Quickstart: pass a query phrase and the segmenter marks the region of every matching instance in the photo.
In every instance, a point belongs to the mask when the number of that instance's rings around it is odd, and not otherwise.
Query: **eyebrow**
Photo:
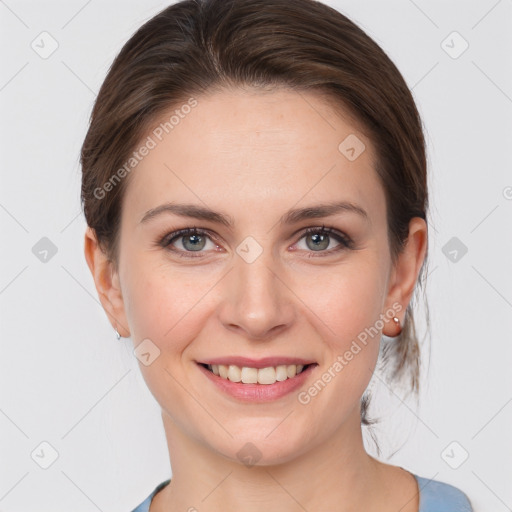
[[[233,227],[234,222],[229,215],[206,208],[198,205],[191,204],[166,203],[147,211],[141,219],[140,223],[145,223],[154,218],[164,213],[172,214],[183,217],[195,218],[201,220],[206,220],[223,225],[229,228]],[[278,223],[282,224],[293,224],[304,220],[331,216],[339,213],[350,212],[358,215],[368,222],[370,221],[368,214],[363,208],[351,202],[342,201],[338,202],[314,205],[302,208],[290,210],[283,215]]]

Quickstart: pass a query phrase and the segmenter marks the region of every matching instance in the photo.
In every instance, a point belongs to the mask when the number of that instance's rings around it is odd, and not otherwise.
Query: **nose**
[[[273,262],[270,254],[263,253],[253,262],[249,263],[237,255],[234,260],[234,267],[223,280],[222,301],[219,310],[219,317],[224,327],[252,340],[264,340],[272,338],[290,327],[295,317],[294,296],[292,291],[287,285],[282,266]]]

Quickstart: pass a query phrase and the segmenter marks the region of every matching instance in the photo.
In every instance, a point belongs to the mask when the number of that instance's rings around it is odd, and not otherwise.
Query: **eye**
[[[332,228],[323,226],[320,228],[309,228],[305,231],[300,240],[305,239],[306,251],[322,253],[318,255],[320,256],[328,255],[352,247],[352,242],[350,238],[335,230]],[[339,244],[333,248],[326,250],[334,240]],[[311,254],[310,257],[317,255]]]
[[[213,243],[211,234],[204,230],[200,229],[193,227],[195,228],[187,228],[171,233],[163,238],[160,243],[165,248],[176,253],[181,257],[200,257],[203,249],[206,249],[209,241],[211,245],[210,249],[216,249],[217,245]],[[191,254],[195,252],[200,253],[197,255]]]
[[[219,244],[214,242],[217,239],[208,231],[203,229],[193,227],[179,230],[166,235],[159,243],[163,247],[181,257],[191,258],[204,256],[204,249],[208,250],[208,242],[210,245],[209,250],[219,250]],[[302,250],[312,253],[320,253],[317,255],[309,253],[309,257],[316,256],[327,256],[345,249],[350,249],[353,245],[352,240],[347,236],[329,227],[321,226],[323,227],[307,228],[300,238],[296,245],[304,238],[306,241],[306,248]],[[333,248],[326,250],[332,243],[334,239],[339,244]]]

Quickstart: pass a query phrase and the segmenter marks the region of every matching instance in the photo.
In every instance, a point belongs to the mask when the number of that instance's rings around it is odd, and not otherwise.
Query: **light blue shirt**
[[[465,493],[452,485],[422,477],[413,474],[418,482],[420,492],[419,499],[419,512],[474,512],[469,500]],[[159,484],[147,498],[137,507],[131,512],[148,512],[152,498],[164,487],[170,482],[170,479]]]

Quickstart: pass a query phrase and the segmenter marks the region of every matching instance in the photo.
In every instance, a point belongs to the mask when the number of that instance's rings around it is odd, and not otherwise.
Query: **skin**
[[[412,295],[427,248],[427,224],[420,218],[411,219],[408,243],[394,266],[391,260],[386,222],[384,190],[374,170],[375,156],[372,143],[352,118],[336,114],[330,104],[315,92],[299,93],[286,89],[270,91],[221,90],[197,98],[198,104],[138,165],[130,176],[122,209],[119,262],[116,270],[99,248],[91,228],[85,233],[85,254],[103,306],[111,322],[122,336],[131,336],[135,347],[148,337],[161,353],[149,366],[139,364],[144,379],[161,407],[173,474],[171,484],[158,493],[151,504],[151,512],[176,510],[225,511],[259,511],[348,510],[418,512],[417,482],[408,471],[381,462],[365,453],[361,430],[359,404],[377,362],[380,336],[376,336],[306,405],[300,404],[296,392],[269,403],[243,403],[220,392],[199,370],[195,361],[233,354],[257,358],[272,355],[288,355],[314,360],[319,364],[301,390],[307,389],[346,351],[361,332],[397,303],[402,307],[396,315],[403,326],[405,311]],[[169,201],[195,204],[226,213],[234,222],[232,229],[214,222],[164,213],[145,223],[139,222],[147,211]],[[278,221],[290,209],[342,200],[354,202],[367,212],[368,220],[350,211],[282,226]],[[157,243],[174,230],[193,227],[207,229],[216,239],[207,238],[199,257],[181,257]],[[324,224],[353,239],[353,248],[347,248],[331,235],[329,245],[315,252],[311,234],[304,236],[306,227],[320,228]],[[367,147],[357,159],[350,162],[337,146],[350,134],[355,134]],[[250,264],[235,251],[248,235],[256,239],[264,252]],[[262,456],[252,468],[243,464],[236,454],[248,441],[257,447]],[[181,244],[190,236],[174,240],[173,247],[182,253],[198,255]],[[388,320],[381,332],[394,337],[398,328]]]

